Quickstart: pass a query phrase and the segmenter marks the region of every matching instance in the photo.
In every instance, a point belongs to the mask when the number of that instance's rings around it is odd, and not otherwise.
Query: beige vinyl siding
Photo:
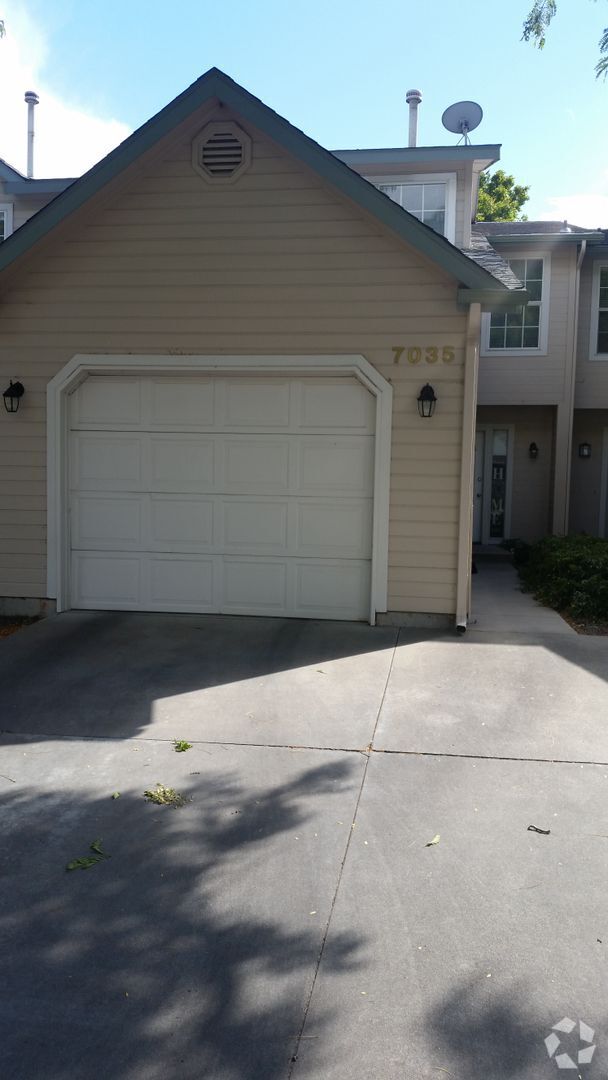
[[[477,409],[477,424],[491,424],[497,427],[513,426],[513,438],[511,524],[511,536],[533,543],[546,534],[551,528],[552,476],[554,445],[555,408],[551,406],[520,406],[516,407],[500,406],[482,406]],[[529,446],[534,441],[540,452],[534,461],[529,456]]]
[[[190,140],[203,124],[202,119],[181,128],[179,139],[138,170],[134,168],[106,195],[105,204],[52,242],[13,280],[0,302],[0,368],[3,378],[20,377],[27,389],[18,417],[0,416],[0,516],[17,531],[0,536],[0,596],[44,596],[45,590],[44,515],[45,503],[45,391],[48,380],[76,353],[363,354],[394,386],[393,452],[391,486],[389,609],[401,611],[454,612],[455,606],[465,315],[456,305],[456,284],[260,134],[250,129],[254,142],[252,168],[233,185],[210,187],[190,168]],[[452,365],[394,365],[392,347],[399,346],[454,346],[456,359]],[[434,384],[439,401],[434,419],[419,419],[415,397],[426,380]]]
[[[538,246],[516,249],[509,245],[501,245],[493,239],[494,246],[506,258],[530,258],[545,257],[550,259],[548,344],[546,355],[535,354],[519,356],[515,353],[508,354],[482,355],[480,359],[478,402],[483,405],[500,404],[557,404],[565,400],[567,392],[566,372],[571,358],[576,256],[576,246],[571,244],[553,248]]]
[[[600,513],[603,455],[604,431],[608,429],[608,408],[598,409],[586,408],[574,411],[571,496],[570,503],[570,531],[575,533],[582,532],[598,536],[601,524],[605,530],[605,523],[600,522]],[[591,458],[581,459],[578,454],[579,443],[588,442],[591,446]]]
[[[597,247],[593,246],[588,252],[582,267],[580,283],[579,318],[576,380],[575,393],[575,407],[580,408],[608,407],[608,359],[595,361],[589,359],[592,348],[591,336],[592,320],[592,289],[594,268],[597,262],[608,263],[608,246]]]

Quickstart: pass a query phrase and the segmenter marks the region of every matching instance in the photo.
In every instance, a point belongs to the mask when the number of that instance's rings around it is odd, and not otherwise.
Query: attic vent
[[[233,132],[218,132],[210,137],[201,147],[201,165],[213,176],[228,176],[233,174],[242,162],[243,152],[242,144]]]
[[[194,140],[192,146],[192,166],[208,183],[230,183],[237,179],[249,166],[251,158],[251,139],[237,124],[230,122],[214,122],[207,125]]]

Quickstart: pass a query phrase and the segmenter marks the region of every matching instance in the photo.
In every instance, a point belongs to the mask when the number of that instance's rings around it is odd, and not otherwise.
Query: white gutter
[[[478,376],[481,321],[481,303],[472,303],[468,308],[464,373],[462,439],[458,554],[457,561],[456,628],[460,634],[466,631],[470,611],[471,597],[473,486]]]

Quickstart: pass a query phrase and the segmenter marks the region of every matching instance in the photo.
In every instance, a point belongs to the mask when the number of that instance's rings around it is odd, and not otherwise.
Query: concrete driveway
[[[464,636],[416,634],[359,625],[235,618],[68,613],[35,625],[0,643],[1,706],[2,986],[0,1073],[2,1080],[342,1080],[537,1080],[559,1075],[557,1056],[590,1049],[578,1030],[557,1032],[560,1044],[550,1059],[544,1040],[563,1017],[593,1027],[597,1051],[578,1071],[587,1080],[608,1076],[608,639],[476,629]],[[159,782],[179,790],[189,801],[178,809],[148,803],[141,794]],[[108,857],[86,870],[64,870],[98,838]],[[192,741],[192,750],[175,753],[174,738]]]

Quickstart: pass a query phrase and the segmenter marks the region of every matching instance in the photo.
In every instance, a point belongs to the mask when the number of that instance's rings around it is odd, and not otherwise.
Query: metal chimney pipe
[[[33,91],[26,91],[24,99],[28,107],[28,121],[27,144],[27,178],[33,178],[34,129],[34,108],[39,102],[39,96]]]
[[[422,95],[420,91],[416,89],[409,89],[406,94],[406,101],[409,107],[409,132],[408,147],[414,147],[417,145],[418,108],[422,100]]]

